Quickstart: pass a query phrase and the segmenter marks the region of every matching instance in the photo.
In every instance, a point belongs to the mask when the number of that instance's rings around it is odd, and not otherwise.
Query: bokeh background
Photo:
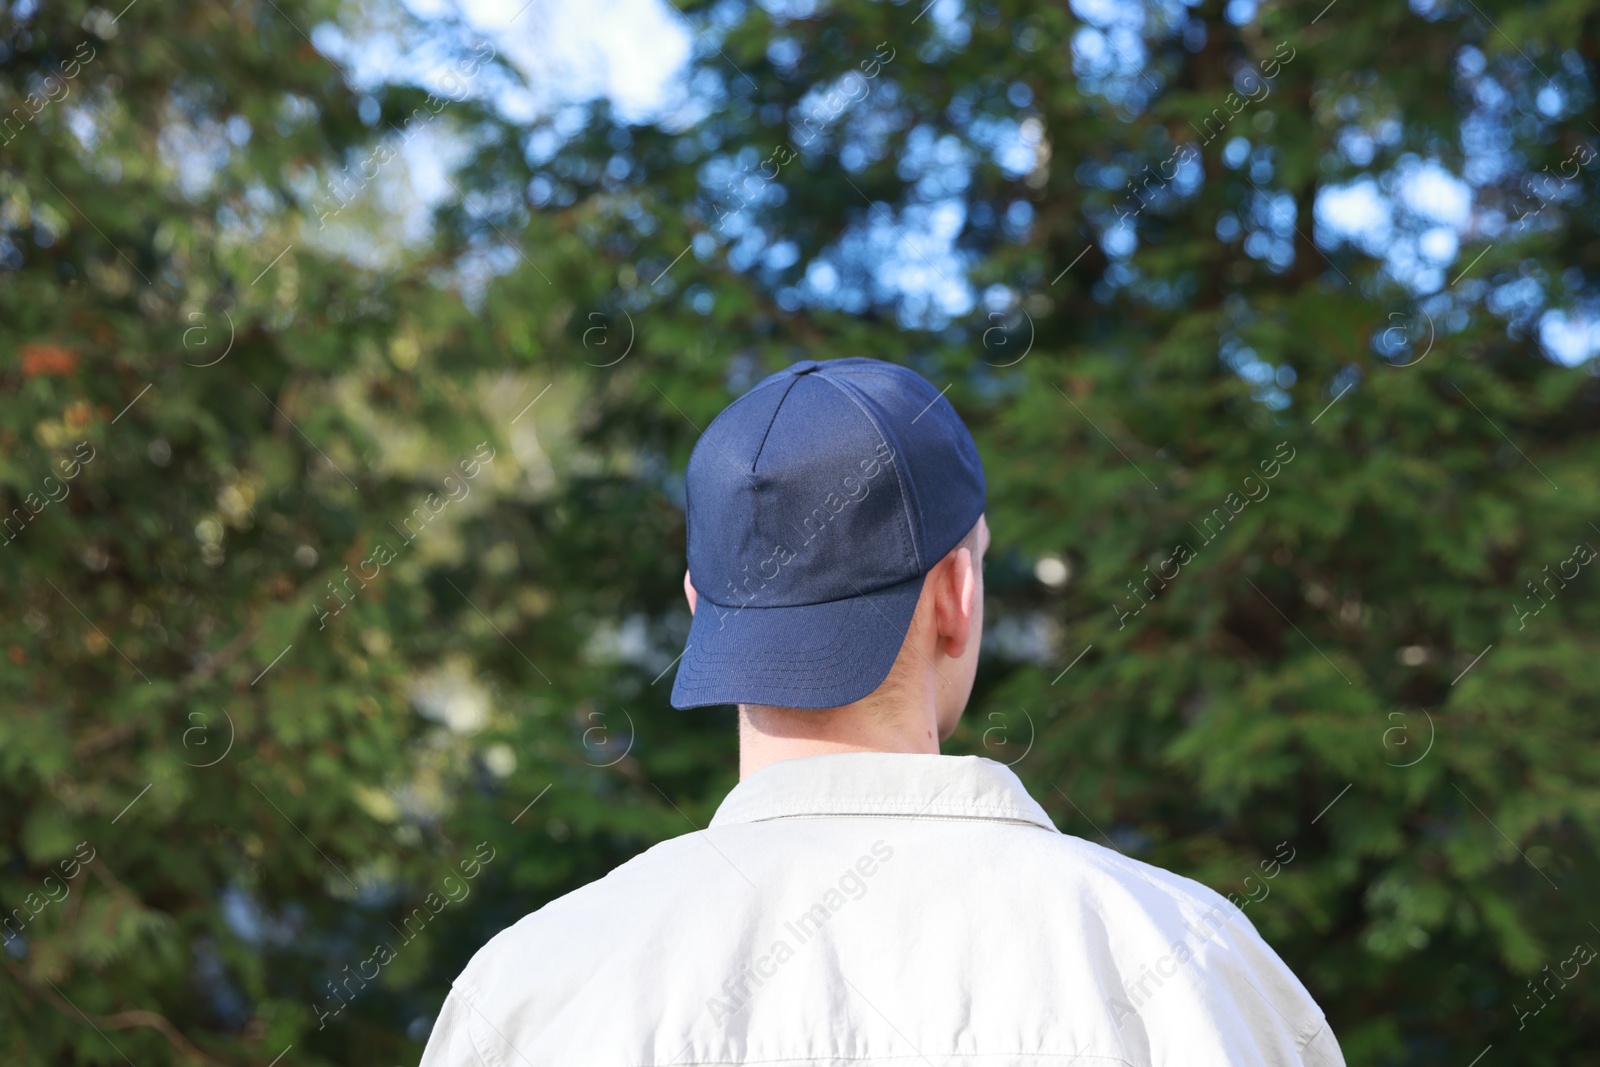
[[[749,384],[795,359],[868,355],[912,365],[945,390],[980,440],[990,484],[989,630],[973,705],[948,749],[1009,762],[1063,829],[1229,892],[1324,1006],[1351,1064],[1600,1064],[1600,869],[1599,641],[1600,426],[1596,84],[1600,7],[1585,0],[890,2],[863,0],[246,0],[0,4],[0,820],[0,1059],[9,1064],[413,1064],[451,979],[490,935],[660,840],[702,828],[736,778],[732,709],[675,713],[666,698],[690,617],[682,600],[684,464],[700,429]]]

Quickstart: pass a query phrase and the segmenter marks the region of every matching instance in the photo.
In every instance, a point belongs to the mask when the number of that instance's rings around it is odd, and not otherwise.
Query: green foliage
[[[183,5],[144,0],[121,15],[72,2],[0,13],[0,115],[27,114],[0,133],[0,506],[0,812],[0,904],[27,923],[0,959],[0,1044],[14,1063],[214,1062],[388,1064],[415,1056],[450,978],[489,935],[659,840],[702,826],[735,779],[730,713],[674,713],[665,700],[683,635],[681,473],[699,429],[760,374],[795,359],[864,354],[910,363],[944,386],[978,435],[991,485],[990,637],[975,699],[951,748],[1009,761],[1061,826],[1240,896],[1271,890],[1246,912],[1313,991],[1354,1064],[1491,1063],[1596,1063],[1600,993],[1587,969],[1522,1027],[1513,1009],[1593,928],[1600,807],[1593,573],[1547,582],[1600,522],[1594,361],[1568,368],[1540,348],[1540,315],[1591,302],[1598,260],[1594,165],[1561,166],[1592,144],[1597,15],[1589,3],[1227,6],[1125,8],[840,2],[799,21],[738,3],[694,6],[693,106],[644,125],[592,103],[580,123],[508,120],[485,89],[523,76],[503,57],[473,68],[469,91],[442,104],[418,84],[361,86],[309,42],[326,23],[372,34],[379,14],[319,0]],[[1489,153],[1471,186],[1473,228],[1433,284],[1326,234],[1317,193],[1431,159],[1457,175]],[[407,239],[377,191],[335,192],[424,113],[427,144],[467,146],[426,237]],[[480,40],[465,24],[393,22],[465,63]],[[1214,138],[1198,133],[1233,92],[1251,98]],[[46,79],[86,48],[66,94],[43,104]],[[381,942],[396,950],[375,979],[348,978]],[[1090,22],[1140,13],[1113,48]],[[1034,577],[1044,557],[1066,564],[1065,584]],[[1264,879],[1280,842],[1295,857]],[[1185,144],[1195,164],[1167,183]]]

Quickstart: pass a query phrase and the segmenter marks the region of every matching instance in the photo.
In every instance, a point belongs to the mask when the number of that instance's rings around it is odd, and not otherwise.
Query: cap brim
[[[671,705],[680,709],[727,704],[747,704],[810,709],[829,708],[851,703],[875,691],[888,675],[904,643],[926,576],[922,575],[896,585],[838,601],[794,607],[724,607],[700,598],[671,693]]]

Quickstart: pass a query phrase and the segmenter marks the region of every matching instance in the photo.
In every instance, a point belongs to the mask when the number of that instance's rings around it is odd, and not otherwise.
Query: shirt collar
[[[903,816],[929,818],[965,818],[1029,823],[1057,832],[1057,828],[1009,767],[983,757],[877,752],[857,752],[821,755],[785,760],[765,766],[740,782],[723,801],[710,822],[710,827],[783,818],[829,816]]]

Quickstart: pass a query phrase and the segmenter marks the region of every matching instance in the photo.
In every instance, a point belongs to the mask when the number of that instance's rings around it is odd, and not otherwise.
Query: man
[[[1060,832],[1008,767],[979,757],[939,755],[970,697],[982,631],[985,479],[973,439],[941,391],[910,370],[870,359],[803,361],[762,381],[711,423],[691,455],[686,482],[691,631],[672,692],[676,708],[739,704],[741,778],[705,830],[659,844],[592,884],[552,902],[497,936],[459,976],[435,1027],[422,1067],[593,1067],[897,1065],[1343,1065],[1342,1055],[1315,1002],[1237,909],[1201,885]]]

